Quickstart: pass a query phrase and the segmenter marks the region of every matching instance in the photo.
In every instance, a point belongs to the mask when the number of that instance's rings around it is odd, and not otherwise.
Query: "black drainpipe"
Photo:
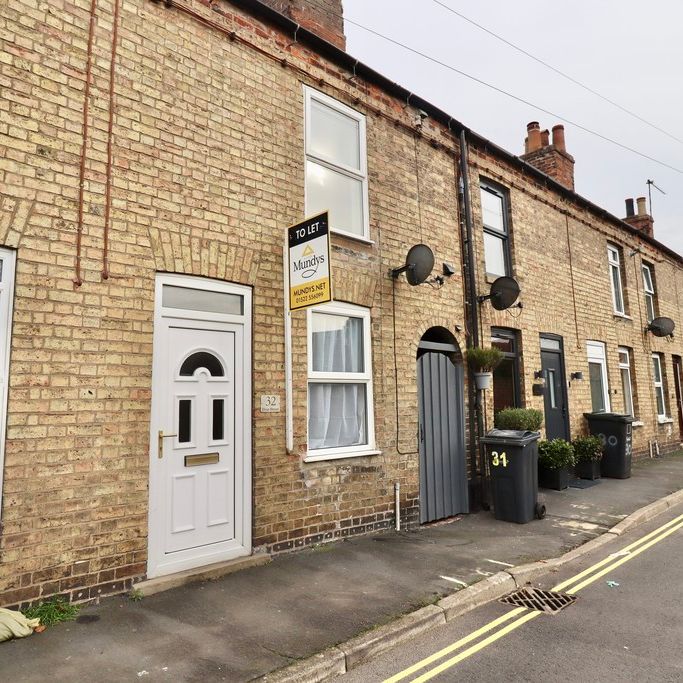
[[[470,197],[467,158],[468,154],[465,130],[460,131],[460,168],[459,191],[461,203],[464,207],[465,219],[465,234],[463,240],[466,247],[463,254],[464,265],[466,273],[465,284],[465,295],[469,333],[466,337],[468,348],[479,345],[479,330],[475,265],[472,231],[473,227]],[[468,391],[469,401],[469,444],[471,477],[470,482],[470,511],[474,512],[480,509],[483,501],[483,482],[481,462],[479,455],[479,444],[483,431],[482,414],[478,391],[471,380],[471,373],[469,373]]]

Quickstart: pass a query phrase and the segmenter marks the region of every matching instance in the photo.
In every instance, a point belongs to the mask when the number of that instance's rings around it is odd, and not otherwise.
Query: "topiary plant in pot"
[[[566,489],[569,484],[570,471],[575,462],[574,450],[572,444],[562,439],[554,439],[549,441],[545,440],[539,442],[538,450],[539,454],[538,466],[539,483],[540,487],[558,490]]]
[[[504,357],[501,351],[494,347],[482,348],[484,347],[471,347],[467,353],[467,359],[472,369],[477,389],[488,389],[492,378],[492,372],[502,361]]]
[[[496,413],[494,421],[496,427],[500,429],[530,431],[538,432],[543,424],[543,413],[539,410],[527,408],[505,408]]]
[[[575,471],[577,476],[583,479],[595,480],[600,478],[600,469],[603,452],[603,445],[601,439],[596,436],[580,436],[575,439],[572,444],[574,448],[576,465]]]

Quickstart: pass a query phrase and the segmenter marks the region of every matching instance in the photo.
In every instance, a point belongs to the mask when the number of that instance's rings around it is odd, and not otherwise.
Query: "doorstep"
[[[271,562],[271,556],[266,553],[258,553],[249,556],[212,564],[172,574],[145,580],[133,584],[133,589],[145,597],[164,591],[198,581],[214,580],[241,570],[264,565]]]

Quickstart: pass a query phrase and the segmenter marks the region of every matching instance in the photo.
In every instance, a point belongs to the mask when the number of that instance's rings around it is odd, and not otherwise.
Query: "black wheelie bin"
[[[492,429],[481,441],[485,444],[490,475],[492,497],[495,519],[525,524],[535,517],[542,519],[545,515],[545,506],[538,503],[538,441],[540,436],[539,432]]]
[[[630,478],[631,474],[632,446],[632,428],[633,416],[603,412],[584,414],[588,422],[590,433],[600,438],[604,447],[601,465],[601,473],[603,477],[623,479]]]

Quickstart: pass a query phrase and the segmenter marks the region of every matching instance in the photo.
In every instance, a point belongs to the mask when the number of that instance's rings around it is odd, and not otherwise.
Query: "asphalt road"
[[[520,619],[528,619],[529,610],[524,610],[447,653],[434,655],[510,613],[514,608],[495,602],[406,643],[337,679],[342,683],[371,683],[375,681],[493,681],[652,682],[683,681],[683,519],[642,541],[625,554],[623,550],[683,514],[683,504],[647,524],[539,582],[541,588],[549,589],[587,570],[603,560],[608,562],[568,584],[563,590],[570,592],[602,571],[606,572],[578,590],[576,602],[555,615],[540,614],[517,626]],[[511,626],[509,632],[496,639],[496,634]],[[407,672],[420,662],[425,666]],[[645,547],[657,538],[662,540]],[[666,538],[660,535],[671,530]]]

